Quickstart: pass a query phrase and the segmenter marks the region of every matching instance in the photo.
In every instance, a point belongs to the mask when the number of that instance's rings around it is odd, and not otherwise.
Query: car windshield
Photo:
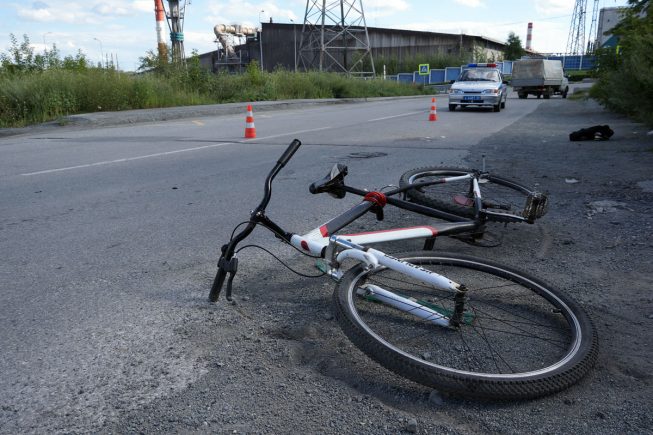
[[[481,70],[469,69],[462,72],[460,77],[460,81],[499,81],[499,73],[495,70]]]

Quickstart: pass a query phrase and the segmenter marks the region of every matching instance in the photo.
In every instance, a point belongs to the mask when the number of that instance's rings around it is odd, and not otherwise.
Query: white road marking
[[[424,110],[418,111],[405,113],[397,115],[390,116],[372,119],[371,119],[366,122],[373,122],[385,120],[402,117],[408,116],[416,114],[423,113],[427,110],[426,109]]]
[[[334,127],[326,126],[328,127],[324,127],[313,129],[301,130],[293,132],[267,136],[259,138],[257,138],[245,141],[243,142],[250,142],[256,140],[265,140],[273,138],[281,137],[286,136],[290,136],[303,133],[321,131],[321,130],[325,130],[333,128]]]
[[[320,128],[303,130],[257,138],[240,142],[228,142],[182,149],[145,155],[98,162],[61,168],[50,169],[20,174],[23,176],[29,176],[46,174],[73,170],[92,167],[101,166],[138,160],[175,154],[225,146],[251,142],[258,140],[265,140],[278,137],[289,136],[309,132],[324,130],[333,127],[322,127]]]
[[[146,155],[99,162],[68,167],[45,170],[20,174],[26,176],[45,174],[91,167],[106,165],[125,162],[156,157],[186,152],[195,151],[203,149],[219,147],[238,143],[236,142],[229,142],[227,143],[222,143],[190,148],[158,153]]]

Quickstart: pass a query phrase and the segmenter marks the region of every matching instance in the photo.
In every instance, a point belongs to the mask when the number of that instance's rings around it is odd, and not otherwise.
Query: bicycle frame
[[[386,203],[437,218],[443,214],[436,210],[390,197],[406,190],[401,188],[386,193],[365,191],[348,186],[339,186],[347,191],[363,196],[363,201],[354,207],[304,235],[287,232],[265,215],[265,209],[271,197],[271,182],[290,159],[301,143],[296,139],[290,145],[266,178],[263,200],[251,213],[247,226],[222,247],[222,255],[218,264],[218,271],[209,298],[213,302],[217,301],[227,274],[227,299],[231,301],[232,283],[238,264],[234,248],[249,235],[258,224],[265,227],[300,251],[314,257],[324,258],[328,265],[327,274],[338,281],[343,274],[339,266],[348,258],[364,264],[367,269],[388,268],[437,288],[454,292],[455,307],[450,317],[437,312],[428,307],[376,286],[369,284],[359,290],[371,297],[436,324],[444,326],[457,326],[462,319],[466,290],[464,286],[434,272],[393,257],[383,252],[364,245],[386,242],[415,239],[432,240],[439,235],[447,235],[479,230],[482,225],[482,219],[443,223],[436,226],[417,226],[351,234],[333,235],[338,231],[371,210],[382,219],[382,210]],[[477,181],[473,180],[477,190]]]

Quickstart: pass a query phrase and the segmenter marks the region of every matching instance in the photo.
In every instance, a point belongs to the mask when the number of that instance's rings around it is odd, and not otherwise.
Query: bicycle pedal
[[[534,220],[542,217],[548,210],[548,196],[545,194],[536,192],[528,195],[525,207],[523,213],[523,217],[526,218],[529,223],[533,223]]]

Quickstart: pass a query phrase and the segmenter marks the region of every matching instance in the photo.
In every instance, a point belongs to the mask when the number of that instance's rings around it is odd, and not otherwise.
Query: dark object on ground
[[[612,135],[613,137],[614,131],[607,125],[597,125],[587,128],[583,129],[570,133],[569,137],[570,141],[597,140],[608,140]]]

